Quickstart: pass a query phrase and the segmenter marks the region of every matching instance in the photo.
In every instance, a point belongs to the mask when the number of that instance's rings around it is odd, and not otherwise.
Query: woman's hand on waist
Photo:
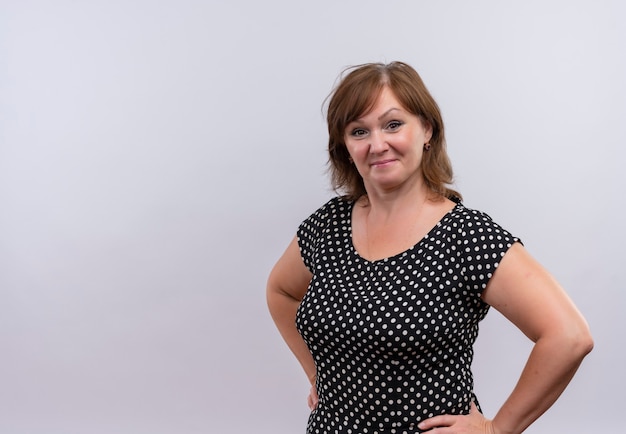
[[[461,433],[468,434],[497,434],[492,424],[491,420],[485,418],[472,401],[469,415],[439,415],[423,421],[417,426],[422,430],[435,434],[457,434]]]
[[[307,402],[310,409],[312,411],[316,409],[318,404],[318,397],[315,384],[314,383],[311,387],[310,392],[307,399]]]

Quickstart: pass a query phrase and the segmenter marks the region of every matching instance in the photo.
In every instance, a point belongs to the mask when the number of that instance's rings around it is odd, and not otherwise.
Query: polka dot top
[[[381,260],[369,261],[359,255],[352,244],[351,221],[353,202],[336,196],[299,225],[297,237],[302,257],[313,278],[297,312],[296,325],[316,362],[319,404],[309,417],[307,434],[350,433],[420,433],[417,424],[423,419],[440,414],[467,414],[473,399],[473,377],[470,369],[479,321],[484,318],[490,307],[479,298],[508,248],[518,240],[498,225],[486,214],[466,208],[460,203],[447,213],[420,242],[402,253]]]

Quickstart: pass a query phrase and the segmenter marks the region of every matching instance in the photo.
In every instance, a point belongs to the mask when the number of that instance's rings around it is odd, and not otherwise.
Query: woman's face
[[[431,127],[423,125],[420,118],[406,110],[388,87],[384,87],[371,111],[355,121],[348,124],[344,134],[344,138],[347,149],[358,171],[363,179],[367,192],[371,193],[372,189],[383,192],[395,190],[410,183],[423,181],[422,174],[420,167],[424,150],[424,144],[428,142],[432,135]]]

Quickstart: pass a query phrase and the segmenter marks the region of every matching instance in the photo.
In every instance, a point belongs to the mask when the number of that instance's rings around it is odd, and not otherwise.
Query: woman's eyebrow
[[[394,111],[400,111],[401,109],[394,107],[392,107],[386,111],[377,118],[377,120],[380,120],[387,116],[390,113]],[[347,124],[349,125],[353,123],[361,123],[363,122],[363,118],[362,117],[357,119]]]
[[[393,107],[391,108],[385,112],[380,116],[379,115],[378,120],[380,120],[384,118],[386,116],[391,112],[397,110],[399,111],[401,109]]]

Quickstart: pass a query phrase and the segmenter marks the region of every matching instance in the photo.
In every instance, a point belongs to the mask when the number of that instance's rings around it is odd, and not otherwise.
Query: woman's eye
[[[357,128],[353,130],[352,129],[351,136],[356,137],[361,137],[366,135],[367,134],[366,130],[359,128]]]
[[[396,130],[401,127],[403,123],[400,121],[392,121],[387,124],[386,129],[393,131]]]

